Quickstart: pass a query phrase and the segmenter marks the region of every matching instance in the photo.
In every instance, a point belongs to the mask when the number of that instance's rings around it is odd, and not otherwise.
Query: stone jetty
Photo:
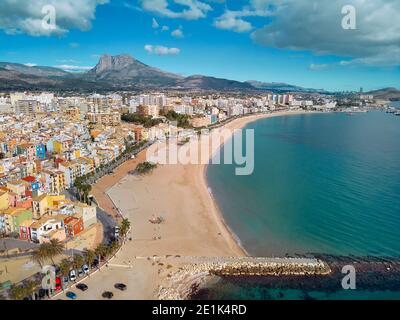
[[[198,262],[185,265],[170,278],[170,282],[168,286],[159,288],[158,297],[161,300],[179,300],[186,299],[192,295],[195,290],[213,276],[288,276],[329,275],[331,272],[330,266],[321,260],[312,258],[256,258],[246,257],[240,258],[237,257],[233,258],[204,258]]]

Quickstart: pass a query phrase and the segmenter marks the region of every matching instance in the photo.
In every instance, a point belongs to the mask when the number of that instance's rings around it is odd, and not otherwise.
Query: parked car
[[[62,289],[62,282],[60,277],[56,277],[55,282],[55,290],[58,291]]]
[[[128,288],[127,287],[125,284],[121,283],[116,283],[114,287],[117,289],[122,290],[120,291],[124,291]]]
[[[71,270],[69,274],[70,281],[76,281],[77,275],[75,270]]]
[[[84,274],[88,274],[89,272],[89,268],[87,264],[84,264],[82,267],[82,272],[83,270]]]
[[[109,291],[105,291],[104,293],[103,291],[102,297],[107,299],[111,299],[113,297],[113,293]]]
[[[95,259],[91,265],[91,268],[94,269],[98,267],[99,263],[98,259]]]
[[[114,229],[114,237],[117,239],[119,236],[120,229],[119,226],[115,226]]]
[[[76,288],[82,291],[84,291],[88,290],[88,286],[86,284],[82,283],[81,283],[77,285]]]
[[[69,291],[66,293],[66,297],[70,299],[74,300],[78,297],[77,296],[74,292]]]
[[[82,269],[78,269],[78,277],[82,277],[84,274],[83,270]]]
[[[65,277],[62,277],[62,284],[63,286],[67,286],[69,282],[69,278],[67,276],[63,276]]]

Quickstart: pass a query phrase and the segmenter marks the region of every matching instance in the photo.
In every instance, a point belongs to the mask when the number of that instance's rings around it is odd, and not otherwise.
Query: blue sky
[[[362,0],[321,0],[316,3],[308,0],[144,0],[80,0],[73,4],[66,0],[21,0],[17,1],[3,0],[0,6],[0,61],[14,62],[36,65],[60,66],[69,70],[85,70],[95,65],[101,54],[116,54],[127,53],[147,64],[169,71],[185,75],[200,74],[238,80],[256,80],[268,82],[284,82],[301,86],[331,90],[357,90],[361,87],[367,90],[385,87],[400,87],[400,3],[395,0],[371,0],[367,9]],[[47,4],[53,4],[56,10],[57,29],[51,32],[41,30],[42,7]],[[345,4],[352,4],[356,10],[357,26],[356,30],[343,30],[341,22],[344,15],[341,11]]]

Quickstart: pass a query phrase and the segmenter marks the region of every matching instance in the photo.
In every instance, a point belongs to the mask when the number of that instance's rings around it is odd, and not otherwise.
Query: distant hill
[[[237,81],[205,76],[199,75],[192,75],[194,76],[187,77],[176,82],[176,88],[193,89],[210,90],[221,91],[244,90],[246,91],[251,90],[255,90],[255,88],[250,84]]]
[[[156,90],[187,90],[210,91],[225,91],[246,92],[261,91],[286,92],[320,92],[320,90],[308,89],[283,83],[266,83],[255,81],[244,82],[200,75],[195,75],[187,77],[161,70],[147,65],[126,54],[114,56],[108,55],[101,56],[96,66],[87,72],[81,73],[72,73],[54,67],[30,66],[16,63],[0,62],[0,90],[39,90],[94,91],[133,90],[151,89]]]
[[[277,92],[296,92],[317,93],[324,93],[327,92],[323,89],[317,89],[305,88],[298,86],[288,84],[284,83],[272,82],[270,83],[262,82],[254,80],[250,80],[245,82],[247,83],[258,89]]]
[[[390,87],[392,88],[386,88],[378,90],[368,92],[367,94],[370,94],[374,96],[374,98],[379,99],[385,100],[400,101],[400,90],[399,90],[396,88]]]

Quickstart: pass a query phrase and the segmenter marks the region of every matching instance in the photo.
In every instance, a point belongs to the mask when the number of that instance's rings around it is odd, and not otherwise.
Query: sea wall
[[[161,300],[179,300],[186,299],[211,277],[216,276],[281,276],[285,275],[298,276],[321,275],[328,275],[331,271],[330,266],[321,260],[315,259],[281,258],[282,259],[270,258],[240,258],[232,259],[232,258],[225,261],[215,262],[207,262],[190,264],[183,267],[171,277],[170,282],[168,286],[159,288],[158,297]]]

